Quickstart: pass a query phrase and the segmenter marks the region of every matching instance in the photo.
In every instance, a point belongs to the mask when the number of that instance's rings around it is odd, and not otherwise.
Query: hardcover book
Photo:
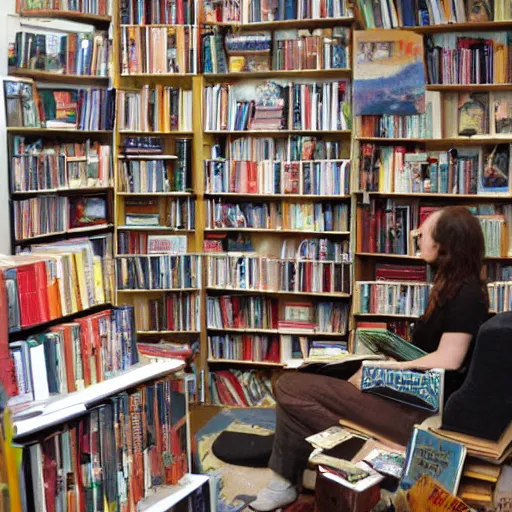
[[[416,427],[414,431],[407,450],[404,474],[400,486],[403,490],[408,490],[424,475],[429,476],[435,480],[450,493],[456,495],[462,474],[466,453],[466,447],[462,444],[444,439],[431,432]]]

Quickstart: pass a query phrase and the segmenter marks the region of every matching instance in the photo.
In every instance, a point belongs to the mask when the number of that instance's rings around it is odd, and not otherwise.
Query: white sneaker
[[[250,508],[258,512],[270,512],[293,503],[297,499],[298,495],[296,488],[287,480],[275,473],[274,476],[266,487],[259,492],[255,501],[250,504]]]

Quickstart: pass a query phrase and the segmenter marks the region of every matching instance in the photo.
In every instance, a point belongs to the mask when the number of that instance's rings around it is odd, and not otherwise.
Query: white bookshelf
[[[185,362],[175,359],[170,359],[163,361],[137,365],[128,371],[111,379],[88,387],[82,390],[67,394],[53,397],[46,401],[36,403],[13,415],[14,439],[28,436],[52,426],[60,424],[86,413],[89,408],[108,397],[119,393],[149,380],[156,379],[183,369]]]

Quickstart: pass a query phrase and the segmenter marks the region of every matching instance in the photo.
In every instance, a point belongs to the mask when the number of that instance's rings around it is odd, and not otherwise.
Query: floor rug
[[[241,467],[228,464],[217,458],[212,452],[212,445],[219,435],[225,430],[234,430],[254,433],[269,434],[273,433],[275,429],[275,408],[252,408],[250,409],[225,409],[213,418],[196,434],[193,452],[196,470],[209,475],[214,479],[217,489],[217,512],[237,512],[244,508],[243,497],[255,496],[269,481],[271,474],[269,469]]]

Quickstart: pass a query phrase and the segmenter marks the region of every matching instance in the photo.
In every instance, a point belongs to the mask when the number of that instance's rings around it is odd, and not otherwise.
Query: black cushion
[[[223,431],[214,442],[212,448],[213,454],[219,459],[230,464],[249,467],[268,467],[268,463],[271,455],[274,441],[274,435],[259,435],[237,432]]]
[[[443,415],[443,428],[490,440],[497,441],[512,420],[512,312],[507,312],[495,316],[482,325],[478,333],[471,363],[465,380],[460,389],[453,393],[446,403]]]

